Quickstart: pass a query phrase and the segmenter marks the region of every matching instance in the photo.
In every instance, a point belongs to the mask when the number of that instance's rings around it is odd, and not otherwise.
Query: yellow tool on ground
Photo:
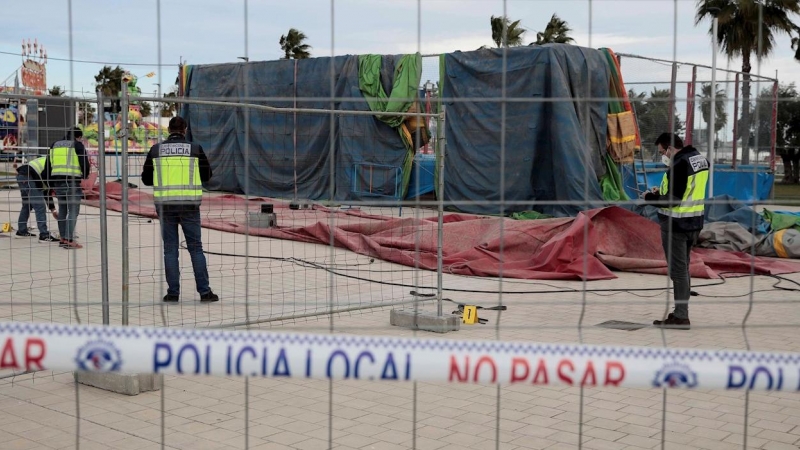
[[[10,222],[5,222],[7,223],[3,223],[2,227],[0,230],[1,232],[5,233],[9,233],[14,230]]]

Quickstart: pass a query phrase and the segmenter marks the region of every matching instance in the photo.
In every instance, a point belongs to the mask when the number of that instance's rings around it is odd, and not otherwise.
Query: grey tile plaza
[[[711,449],[743,448],[746,432],[747,448],[787,449],[800,447],[800,396],[792,393],[773,393],[646,389],[463,385],[279,379],[245,379],[190,376],[165,376],[163,390],[129,397],[74,383],[72,373],[41,372],[0,379],[0,447],[7,449],[66,449],[135,449],[161,448],[162,418],[165,449],[233,449],[248,446],[252,449],[554,449],[583,447],[589,449],[627,449],[660,448],[663,438],[666,448]],[[479,279],[444,274],[444,286],[467,290],[495,292],[502,288],[503,312],[483,312],[488,324],[466,326],[453,333],[437,335],[389,326],[391,303],[412,300],[412,287],[375,283],[379,281],[428,288],[435,286],[436,275],[323,246],[202,230],[213,287],[222,300],[214,305],[201,304],[194,290],[189,256],[182,250],[183,300],[165,307],[158,301],[164,292],[157,221],[130,217],[130,325],[212,328],[257,320],[252,329],[391,336],[414,336],[462,339],[653,346],[800,352],[798,293],[772,289],[775,280],[767,277],[735,277],[720,285],[713,280],[692,280],[702,296],[691,299],[692,330],[663,332],[648,325],[631,331],[595,326],[608,321],[648,324],[664,311],[668,299],[664,291],[582,294],[582,282]],[[5,260],[0,269],[5,296],[0,305],[0,320],[101,324],[100,289],[100,234],[98,209],[83,206],[78,232],[85,249],[73,251],[0,235],[0,248]],[[121,216],[109,212],[109,262],[111,323],[121,322]],[[630,288],[666,286],[666,277],[617,272],[618,279],[586,283],[586,288]],[[491,306],[501,301],[499,293],[445,292],[454,301]],[[19,205],[17,191],[0,192],[4,221],[14,222]],[[342,277],[284,258],[296,258],[335,266],[358,278]],[[570,293],[514,294],[510,291],[576,289]],[[435,211],[403,208],[402,216],[435,215]],[[329,316],[323,313],[331,306],[349,310]],[[399,211],[386,208],[375,213],[396,215]],[[455,308],[454,303],[444,304],[446,314]],[[424,309],[435,310],[433,302],[424,302]],[[749,309],[746,331],[740,326]],[[800,273],[786,276],[800,282]]]

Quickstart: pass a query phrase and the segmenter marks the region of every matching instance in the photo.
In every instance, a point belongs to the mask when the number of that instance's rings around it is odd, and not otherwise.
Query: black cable
[[[769,277],[777,280],[770,289],[764,289],[756,290],[752,291],[752,293],[761,292],[769,292],[777,290],[781,290],[785,291],[796,292],[800,291],[800,289],[796,288],[790,288],[779,286],[782,282],[789,282],[794,284],[800,287],[800,285],[797,281],[776,275],[770,274],[759,275]],[[751,291],[746,293],[735,295],[713,295],[703,294],[702,297],[717,298],[730,298],[743,297],[751,294]]]
[[[71,61],[79,63],[126,66],[141,66],[164,67],[179,67],[179,64],[138,63],[126,62],[117,62],[99,61],[68,59],[48,56],[48,60],[55,61]],[[0,51],[0,54],[15,56],[25,57],[26,55],[19,53],[3,51]]]
[[[250,255],[249,258],[264,259],[293,263],[303,267],[320,269],[338,276],[377,284],[420,289],[435,289],[431,288],[411,285],[403,283],[399,283],[377,280],[341,273],[327,266],[314,262],[292,257],[287,258],[283,257],[261,256],[256,256]],[[537,294],[571,293],[582,292],[584,291],[570,288],[566,289],[519,291],[497,291],[448,288],[442,287],[443,290],[453,292],[496,294],[500,293],[506,295]],[[624,289],[614,288],[587,289],[585,292],[596,294],[602,292],[613,293],[626,293],[643,292],[664,291],[668,288],[662,287],[655,288],[628,288]],[[736,272],[720,272],[720,277],[721,281],[692,286],[698,288],[716,286],[725,284],[726,280],[722,275]],[[204,250],[204,253],[220,256],[237,257],[245,257],[242,255],[233,253],[217,252],[212,252]],[[181,241],[181,247],[186,250],[185,241]],[[540,284],[535,282],[524,284]],[[370,264],[375,261],[372,258]],[[650,297],[646,296],[637,295],[641,297]]]

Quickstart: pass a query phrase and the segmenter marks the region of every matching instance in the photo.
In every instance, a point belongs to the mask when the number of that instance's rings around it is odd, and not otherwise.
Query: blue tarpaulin
[[[714,196],[720,196],[727,195],[734,199],[742,201],[763,200],[769,199],[774,180],[774,174],[768,171],[767,167],[739,166],[734,171],[730,165],[716,164],[714,168]],[[667,167],[661,163],[636,161],[636,177],[634,177],[634,170],[631,164],[619,165],[623,178],[623,185],[628,195],[632,198],[637,198],[639,194],[636,189],[643,191],[647,188],[659,187]]]
[[[408,152],[396,130],[371,116],[277,113],[239,107],[185,105],[181,111],[189,123],[189,138],[203,145],[211,163],[214,175],[205,188],[253,195],[281,198],[294,198],[296,189],[298,198],[346,200],[380,196],[400,198],[398,181],[402,181],[402,166]],[[187,98],[231,98],[274,107],[293,107],[293,98],[318,100],[298,101],[296,107],[307,108],[369,111],[359,88],[358,57],[349,55],[339,57],[191,66],[186,91]],[[386,55],[382,57],[381,81],[385,90],[390,91],[396,56]],[[338,100],[332,104],[330,99],[332,95],[337,98],[353,98],[354,101]],[[267,97],[288,99],[284,101],[259,101]],[[334,175],[334,195],[330,193],[332,171]],[[331,94],[331,72],[336,77]]]
[[[491,49],[445,54],[441,82],[442,101],[447,108],[444,201],[486,202],[460,204],[455,207],[465,212],[494,214],[500,212],[500,200],[517,203],[503,207],[506,214],[532,210],[553,216],[573,216],[580,210],[603,206],[603,193],[597,180],[607,172],[601,158],[605,156],[608,103],[585,100],[608,98],[610,74],[602,51],[575,46],[557,44],[506,49]],[[403,180],[414,174],[404,174],[407,152],[396,130],[371,116],[277,113],[239,107],[184,105],[182,113],[189,121],[189,137],[204,146],[215,174],[205,188],[259,196],[346,200],[358,200],[373,197],[404,198]],[[359,87],[358,56],[191,66],[187,69],[186,96],[190,98],[230,98],[277,107],[294,107],[293,99],[312,99],[296,103],[296,107],[367,111],[368,106]],[[391,92],[394,69],[400,56],[384,55],[381,59],[381,84],[387,93]],[[424,163],[417,162],[416,171],[423,187],[430,188]],[[501,180],[500,159],[506,168]],[[504,95],[514,101],[500,102]],[[331,73],[335,76],[331,93]],[[506,151],[501,157],[501,141]],[[331,96],[342,99],[331,103]]]
[[[435,155],[429,154],[417,154],[415,157],[408,188],[407,199],[411,199],[435,191]]]
[[[472,213],[494,214],[499,212],[501,196],[506,202],[520,202],[503,208],[506,213],[532,210],[558,217],[575,215],[579,210],[603,205],[603,196],[598,180],[606,171],[601,158],[605,153],[608,105],[606,101],[586,101],[585,98],[606,99],[609,92],[609,72],[604,55],[598,50],[569,45],[528,46],[505,49],[489,49],[467,52],[457,52],[445,55],[444,73],[441,80],[443,102],[446,107],[446,146],[444,189],[444,201],[487,201],[492,203],[459,205],[458,209]],[[588,201],[592,204],[540,204],[536,201]],[[501,181],[501,143],[504,139],[504,175]],[[516,100],[509,102],[499,101],[505,96]]]

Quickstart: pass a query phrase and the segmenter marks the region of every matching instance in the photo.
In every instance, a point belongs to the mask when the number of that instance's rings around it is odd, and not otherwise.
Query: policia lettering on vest
[[[644,200],[657,206],[661,228],[661,238],[667,264],[669,276],[673,283],[674,312],[661,320],[656,320],[652,323],[658,327],[688,330],[690,326],[688,307],[691,290],[689,269],[691,249],[696,243],[699,234],[703,227],[709,164],[708,160],[693,147],[689,146],[684,147],[681,137],[671,133],[662,133],[655,143],[668,167],[659,188],[645,194]]]
[[[150,149],[144,164],[142,175],[142,184],[153,187],[154,202],[158,213],[164,247],[164,264],[168,290],[162,301],[169,302],[178,302],[180,298],[180,269],[178,256],[179,244],[178,225],[182,228],[194,272],[196,288],[202,302],[214,302],[220,299],[210,288],[207,264],[201,241],[201,224],[200,207],[202,200],[202,183],[210,180],[212,174],[209,162],[201,146],[186,140],[187,123],[182,117],[176,116],[170,120],[168,127],[170,134],[165,142],[155,145]]]

